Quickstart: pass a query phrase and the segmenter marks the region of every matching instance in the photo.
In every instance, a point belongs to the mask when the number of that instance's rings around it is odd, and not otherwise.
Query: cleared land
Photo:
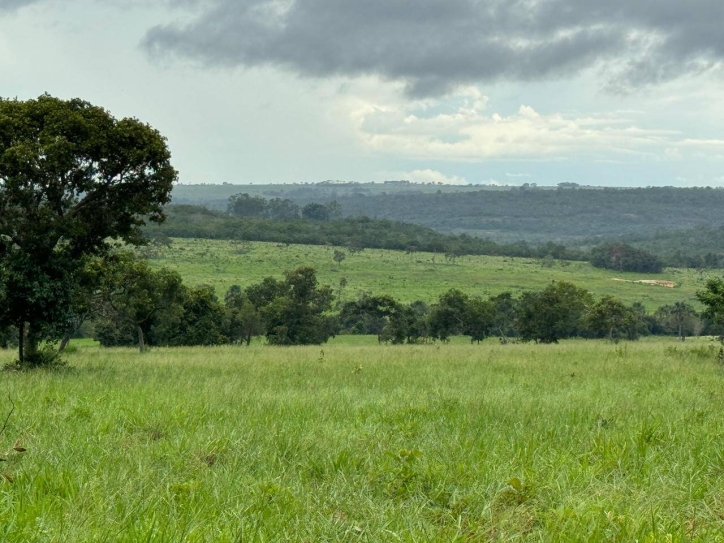
[[[8,393],[17,407],[0,442],[0,450],[10,449],[18,437],[27,452],[11,452],[0,470],[0,541],[183,541],[194,542],[269,541],[711,541],[723,539],[724,433],[724,374],[712,343],[662,341],[615,345],[579,340],[552,346],[515,345],[339,346],[284,348],[159,349],[142,356],[131,350],[80,349],[70,355],[72,370],[3,375],[2,413],[9,410]],[[0,362],[11,360],[13,353],[0,352]]]
[[[700,307],[694,293],[704,287],[707,275],[690,269],[666,269],[664,273],[653,276],[596,269],[588,263],[554,261],[552,267],[544,267],[540,260],[482,256],[458,258],[453,264],[440,254],[369,250],[348,255],[340,265],[333,260],[334,247],[209,240],[174,239],[170,248],[153,249],[156,257],[149,262],[154,266],[167,266],[177,270],[189,284],[211,284],[221,297],[232,284],[244,286],[257,282],[267,276],[280,277],[282,272],[303,265],[315,266],[320,283],[336,287],[343,276],[348,282],[342,293],[343,299],[355,299],[360,291],[392,295],[404,302],[419,300],[432,303],[442,292],[456,287],[469,294],[486,296],[508,291],[518,294],[526,290],[541,290],[553,280],[565,280],[587,289],[597,295],[613,295],[628,303],[643,302],[649,311],[679,301],[686,301]],[[672,288],[637,282],[652,279],[673,282],[676,286]]]

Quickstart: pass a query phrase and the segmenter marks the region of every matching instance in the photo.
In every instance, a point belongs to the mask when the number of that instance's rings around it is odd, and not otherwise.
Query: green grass
[[[485,344],[481,345],[368,346],[336,345],[299,348],[243,347],[158,349],[142,356],[130,349],[104,350],[87,345],[68,356],[73,367],[63,372],[2,373],[0,411],[7,412],[9,394],[17,407],[0,442],[2,452],[19,439],[28,452],[10,454],[0,468],[13,482],[0,478],[0,542],[275,541],[724,541],[724,450],[724,371],[716,361],[714,344],[702,340],[684,344],[663,340],[628,344],[576,341],[550,346]],[[0,363],[11,360],[14,353],[0,352]]]
[[[212,284],[221,297],[232,284],[244,286],[257,282],[267,276],[280,277],[283,271],[304,265],[312,265],[317,269],[319,282],[337,287],[342,276],[349,282],[342,294],[344,299],[354,299],[360,291],[390,294],[404,302],[419,300],[432,302],[443,292],[451,288],[458,288],[472,295],[494,295],[507,290],[517,294],[523,291],[543,289],[552,280],[565,280],[587,289],[597,295],[613,295],[628,303],[643,302],[649,310],[678,301],[686,301],[699,307],[694,294],[703,287],[707,276],[690,269],[667,269],[660,276],[614,272],[595,268],[584,262],[556,262],[552,268],[544,268],[539,260],[481,256],[460,258],[453,264],[446,261],[444,256],[427,253],[406,254],[402,252],[379,250],[367,250],[349,255],[340,265],[333,261],[333,247],[298,245],[286,246],[277,244],[206,240],[175,239],[171,248],[157,250],[157,258],[150,261],[153,266],[167,266],[178,270],[189,284]],[[670,280],[676,283],[676,289],[613,280],[617,278],[631,281],[646,279]]]

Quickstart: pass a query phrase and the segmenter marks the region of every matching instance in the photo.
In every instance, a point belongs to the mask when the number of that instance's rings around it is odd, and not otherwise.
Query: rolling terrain
[[[419,300],[431,303],[444,291],[457,288],[469,294],[486,296],[508,291],[518,294],[527,290],[541,290],[553,280],[568,281],[589,290],[597,296],[608,294],[619,298],[627,303],[642,302],[650,312],[661,306],[683,301],[699,306],[694,294],[704,286],[708,274],[689,269],[669,268],[654,277],[642,274],[624,273],[598,269],[585,262],[556,261],[549,263],[535,259],[520,259],[503,257],[469,256],[451,261],[440,254],[418,252],[410,254],[400,251],[372,250],[346,254],[346,258],[339,264],[333,260],[335,248],[320,246],[190,239],[174,239],[170,247],[148,248],[144,254],[151,256],[150,264],[155,267],[166,266],[178,270],[188,284],[210,284],[221,298],[231,285],[249,286],[267,276],[281,277],[282,272],[300,266],[316,267],[319,283],[333,286],[337,292],[341,277],[348,283],[342,290],[343,300],[355,299],[360,291],[391,295],[403,302]],[[673,282],[674,288],[635,282],[647,280]]]
[[[622,189],[618,188],[586,187],[560,189],[553,187],[496,187],[377,184],[310,185],[181,185],[174,188],[174,203],[201,204],[224,211],[229,195],[244,193],[272,198],[287,198],[299,204],[337,200],[345,217],[365,216],[375,219],[386,219],[419,224],[447,233],[464,233],[501,242],[523,241],[537,243],[550,241],[576,245],[593,239],[612,239],[627,235],[647,240],[662,232],[724,225],[721,209],[724,205],[724,189],[659,187]]]

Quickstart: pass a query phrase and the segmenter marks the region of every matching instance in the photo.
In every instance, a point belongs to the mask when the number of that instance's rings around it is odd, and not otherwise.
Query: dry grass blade
[[[21,442],[21,438],[18,438],[15,442],[13,446],[13,450],[17,452],[26,452],[27,449],[23,447]]]
[[[9,394],[8,396],[8,400],[9,400],[11,404],[11,408],[4,421],[2,428],[0,428],[0,436],[6,431],[10,418],[14,412],[15,406],[15,405],[13,401]]]

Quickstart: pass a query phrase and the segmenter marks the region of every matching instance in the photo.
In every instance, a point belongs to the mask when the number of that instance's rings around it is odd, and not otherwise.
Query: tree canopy
[[[65,100],[43,95],[36,99],[25,101],[0,99],[0,262],[3,271],[0,275],[0,326],[11,324],[20,329],[20,363],[35,363],[38,359],[37,347],[40,341],[58,339],[70,310],[72,293],[87,257],[106,254],[110,239],[133,244],[143,243],[142,227],[146,221],[160,222],[164,219],[163,206],[167,203],[178,172],[172,167],[165,138],[156,130],[134,118],[116,119],[104,109],[79,99]]]

